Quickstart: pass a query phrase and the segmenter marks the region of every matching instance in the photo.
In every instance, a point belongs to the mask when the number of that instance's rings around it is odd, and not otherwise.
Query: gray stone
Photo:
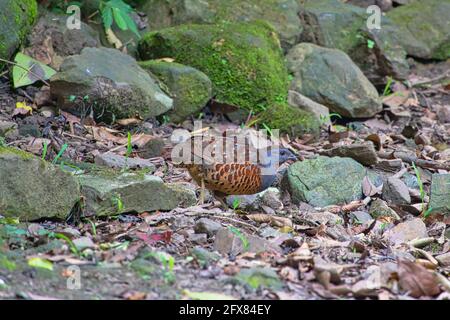
[[[161,156],[164,150],[165,144],[164,139],[159,137],[154,137],[151,139],[142,146],[139,151],[139,156],[146,159],[157,157]]]
[[[150,61],[140,62],[140,66],[149,71],[156,76],[167,86],[170,95],[174,101],[174,108],[166,114],[171,122],[180,123],[188,117],[192,115],[196,116],[212,97],[212,84],[210,79],[202,72],[194,68],[176,63],[172,63],[152,60]]]
[[[432,176],[431,193],[430,202],[429,206],[432,208],[433,212],[437,212],[449,214],[450,212],[450,174],[433,174]]]
[[[331,111],[346,117],[357,118],[370,117],[381,111],[382,105],[376,89],[364,75],[361,71],[345,53],[339,50],[320,47],[316,45],[308,43],[301,43],[290,49],[286,57],[289,71],[294,75],[290,89],[296,91],[325,106]]]
[[[348,157],[353,159],[366,166],[370,166],[375,164],[379,161],[373,143],[369,142],[365,142],[363,143],[356,143],[349,145],[343,145],[337,146],[333,148],[324,150],[321,154],[329,156]]]
[[[76,179],[70,174],[60,169],[60,167],[52,165],[35,156],[17,149],[5,147],[0,147],[0,214],[7,217],[17,217],[24,221],[28,221],[45,217],[65,219],[68,215],[73,207],[81,199],[80,187]]]
[[[389,177],[383,185],[382,194],[383,199],[387,201],[388,203],[397,205],[406,204],[411,204],[411,199],[410,194],[408,188],[404,182],[397,178],[393,177]]]
[[[395,244],[399,244],[407,242],[415,239],[428,237],[427,229],[424,222],[419,218],[415,218],[398,224],[392,228],[386,231],[383,236],[391,242]]]
[[[315,117],[319,120],[321,124],[327,126],[331,124],[329,109],[325,106],[314,101],[303,95],[298,92],[289,89],[288,96],[288,102],[292,107],[297,107],[303,110],[311,113],[315,115]]]
[[[245,286],[254,290],[262,288],[265,288],[273,290],[279,290],[284,286],[278,275],[275,271],[270,268],[255,267],[248,269],[241,269],[235,277],[237,281]]]
[[[321,224],[329,224],[333,225],[338,224],[343,224],[343,222],[342,218],[337,215],[330,212],[312,212],[308,213],[305,217],[305,220]]]
[[[369,213],[365,211],[355,211],[350,213],[350,216],[354,219],[355,223],[362,224],[366,223],[374,219],[372,217]]]
[[[442,267],[449,267],[450,265],[450,252],[449,252],[435,256],[435,258],[439,263]]]
[[[271,23],[279,34],[282,46],[288,48],[297,43],[300,35],[303,29],[302,24],[298,16],[300,6],[298,2],[294,0],[275,0],[269,1],[249,0],[245,1],[239,0],[231,0],[227,1],[219,0],[169,0],[165,1],[155,0],[147,0],[139,9],[147,14],[151,30],[155,30],[172,26],[189,23],[204,23],[208,24],[226,21],[242,22],[245,21],[262,20]]]
[[[338,49],[347,53],[356,64],[360,67],[372,83],[384,83],[384,76],[391,76],[398,79],[405,79],[408,74],[409,66],[406,59],[406,51],[398,42],[403,36],[394,23],[384,16],[381,17],[381,29],[367,29],[367,23],[369,16],[365,9],[335,0],[306,0],[299,16],[306,27],[301,36],[302,42],[311,42],[321,46]],[[373,48],[367,44],[369,40],[373,42]]]
[[[80,176],[81,189],[85,200],[85,214],[90,215],[114,215],[127,212],[139,212],[161,210],[171,210],[177,207],[186,207],[196,204],[196,199],[195,192],[181,184],[176,184],[164,183],[162,179],[155,176],[137,173],[126,173],[103,171],[86,174]]]
[[[286,177],[287,187],[292,197],[294,203],[306,202],[313,206],[322,207],[330,205],[347,203],[362,198],[362,183],[363,179],[366,175],[366,169],[360,164],[352,159],[335,157],[331,158],[320,156],[315,159],[306,160],[292,164],[288,169]]]
[[[427,1],[417,1],[413,3],[395,8],[388,12],[387,16],[396,23],[403,36],[398,39],[400,44],[404,47],[408,54],[415,57],[427,59],[440,59],[444,60],[450,57],[450,20],[447,15],[450,11],[450,0],[429,0]]]
[[[194,231],[197,233],[204,233],[211,237],[216,234],[218,230],[222,228],[221,224],[217,222],[207,218],[200,218],[196,223],[194,227]]]
[[[148,160],[139,158],[133,158],[127,157],[109,152],[107,152],[102,154],[96,155],[94,160],[96,164],[116,169],[124,168],[133,169],[141,169],[145,168],[150,170],[152,172],[156,171],[155,165]]]
[[[391,217],[398,221],[399,220],[401,220],[400,216],[392,209],[386,204],[386,202],[380,199],[376,199],[371,203],[369,211],[370,215],[375,218],[382,217]]]
[[[27,52],[36,58],[40,58],[39,51],[44,49],[49,53],[45,60],[40,62],[47,63],[54,68],[58,69],[64,57],[80,53],[83,48],[88,47],[96,47],[100,46],[100,40],[98,32],[86,23],[82,21],[79,29],[68,29],[67,24],[68,15],[62,14],[58,14],[46,11],[40,18],[28,36],[29,49],[27,47]]]
[[[0,120],[0,137],[14,137],[18,135],[19,134],[18,127],[17,123],[12,121],[4,121]]]
[[[61,70],[50,79],[52,96],[58,99],[58,105],[63,109],[79,114],[85,112],[86,104],[93,107],[96,119],[100,119],[106,122],[111,122],[116,119],[134,117],[138,115],[144,118],[153,117],[168,111],[173,107],[173,100],[162,91],[155,80],[146,71],[141,68],[133,58],[114,49],[104,48],[84,48],[80,54],[67,57],[61,66]],[[73,97],[83,100],[83,104]]]
[[[192,243],[197,244],[203,244],[207,243],[207,235],[203,233],[191,233],[193,234],[189,234],[189,239]]]
[[[73,243],[77,249],[77,250],[82,251],[85,249],[94,249],[96,246],[90,237],[85,236],[83,237],[82,237],[75,239],[72,240]]]
[[[246,252],[260,253],[263,252],[280,252],[280,249],[278,247],[274,247],[271,243],[266,240],[256,236],[247,234],[235,228],[220,228],[216,234],[215,238],[214,247],[219,253],[224,254],[235,256],[241,253]]]

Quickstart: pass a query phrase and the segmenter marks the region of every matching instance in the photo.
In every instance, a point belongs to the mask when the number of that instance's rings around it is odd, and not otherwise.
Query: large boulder
[[[100,46],[100,40],[98,32],[86,23],[81,22],[81,29],[71,29],[67,28],[67,15],[49,12],[45,12],[39,19],[28,36],[29,46],[25,52],[34,58],[55,68],[58,69],[64,57],[80,53],[83,48],[88,47],[96,47]]]
[[[0,0],[0,58],[8,60],[18,48],[29,32],[36,19],[37,13],[37,4],[35,0]],[[4,66],[4,62],[0,62],[0,70]]]
[[[23,220],[28,221],[45,217],[63,219],[67,217],[73,207],[81,197],[79,184],[76,179],[71,174],[64,171],[59,167],[46,162],[41,159],[23,151],[17,149],[5,147],[0,147],[0,215],[8,217],[17,217]]]
[[[58,99],[58,105],[62,108],[78,114],[87,113],[92,106],[96,118],[106,122],[112,122],[116,119],[132,117],[138,115],[144,118],[153,117],[166,112],[173,107],[173,100],[161,90],[156,80],[151,77],[148,72],[142,69],[133,58],[114,49],[104,48],[84,48],[80,54],[67,57],[61,66],[61,71],[50,79],[51,94]]]
[[[320,156],[315,159],[306,160],[292,164],[288,169],[285,178],[285,183],[290,193],[294,203],[306,202],[317,207],[324,207],[329,205],[342,204],[355,200],[361,199],[363,195],[362,190],[362,181],[367,174],[374,183],[375,181],[374,177],[366,172],[368,171],[360,164],[351,158],[329,157]]]
[[[174,58],[176,62],[194,67],[203,72],[213,81],[213,93],[217,102],[244,108],[248,110],[259,111],[266,109],[278,101],[285,101],[287,96],[288,82],[288,76],[277,37],[272,27],[262,21],[253,23],[227,23],[216,25],[184,25],[164,29],[146,34],[140,43],[139,50],[142,59]]]
[[[195,191],[181,184],[165,184],[161,178],[143,173],[122,173],[118,171],[110,171],[102,170],[102,171],[85,174],[80,177],[80,181],[82,193],[85,199],[84,213],[87,215],[114,215],[127,212],[139,212],[162,210],[171,210],[177,207],[185,207],[195,205],[196,201]]]
[[[226,1],[219,0],[149,0],[137,8],[147,14],[151,30],[159,29],[188,23],[205,24],[209,24],[218,23],[223,21],[238,22],[246,22],[256,20],[263,20],[272,24],[279,35],[283,48],[288,48],[296,44],[303,29],[298,14],[300,7],[296,0],[273,0],[269,1],[251,0],[230,0]]]
[[[188,116],[197,114],[205,106],[212,96],[212,84],[210,79],[202,72],[194,68],[176,63],[165,62],[163,61],[150,60],[150,61],[141,62],[140,66],[146,70],[148,70],[164,83],[168,89],[170,95],[174,101],[174,107],[166,114],[170,121],[178,123],[186,119]]]
[[[381,29],[367,28],[367,23],[369,16],[365,9],[335,0],[305,0],[300,15],[303,24],[305,29],[301,36],[301,40],[305,42],[311,42],[321,46],[338,49],[347,53],[372,82],[382,83],[384,76],[392,76],[398,79],[405,79],[408,74],[409,66],[406,60],[406,52],[399,42],[404,35],[398,29],[388,18],[381,16]]]
[[[427,1],[417,1],[410,4],[398,7],[390,11],[387,16],[397,24],[404,36],[398,39],[409,55],[420,58],[431,59],[440,59],[444,60],[450,57],[450,21],[449,17],[450,7],[450,0],[429,0]]]
[[[382,110],[382,105],[376,89],[369,81],[360,70],[345,53],[339,50],[320,47],[310,43],[302,43],[293,47],[287,54],[287,63],[289,71],[293,74],[294,78],[291,83],[291,90],[296,91],[329,108],[330,111],[338,113],[343,116],[354,118],[371,117]]]

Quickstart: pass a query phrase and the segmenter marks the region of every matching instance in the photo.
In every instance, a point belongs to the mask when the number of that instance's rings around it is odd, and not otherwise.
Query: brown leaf
[[[374,185],[372,183],[368,177],[368,176],[363,177],[362,186],[364,196],[369,197],[373,196],[381,191],[381,190]]]
[[[441,291],[437,280],[434,274],[422,266],[410,261],[404,260],[400,260],[398,263],[398,269],[399,283],[401,287],[405,290],[409,292],[412,297],[418,298],[422,296],[434,296],[438,295]]]

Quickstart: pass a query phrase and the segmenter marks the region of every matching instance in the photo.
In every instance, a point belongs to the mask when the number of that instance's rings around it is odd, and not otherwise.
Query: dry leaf
[[[433,273],[429,271],[424,267],[411,261],[403,260],[398,261],[398,271],[399,283],[402,288],[406,291],[413,297],[418,298],[422,296],[434,296],[438,295],[442,291],[439,287],[438,281]]]

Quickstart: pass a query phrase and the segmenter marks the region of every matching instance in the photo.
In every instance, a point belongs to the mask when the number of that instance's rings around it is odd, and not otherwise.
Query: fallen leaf
[[[434,296],[438,295],[442,291],[439,287],[439,283],[434,274],[422,266],[413,262],[406,260],[399,260],[398,263],[398,271],[399,283],[402,288],[406,291],[413,297],[418,298],[422,296]]]

